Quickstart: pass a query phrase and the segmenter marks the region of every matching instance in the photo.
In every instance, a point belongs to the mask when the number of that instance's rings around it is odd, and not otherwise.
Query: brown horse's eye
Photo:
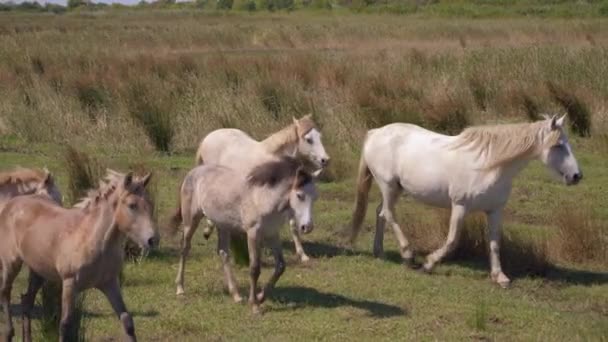
[[[137,210],[137,205],[136,203],[132,203],[128,205],[129,209],[134,211]]]

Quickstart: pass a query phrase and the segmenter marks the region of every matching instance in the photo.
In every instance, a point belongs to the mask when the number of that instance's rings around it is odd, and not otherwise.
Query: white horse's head
[[[311,175],[303,171],[299,170],[297,176],[295,177],[293,186],[289,196],[289,205],[291,212],[291,216],[295,220],[297,228],[303,233],[309,233],[314,229],[313,218],[313,204],[318,195]]]
[[[297,130],[298,140],[297,153],[301,156],[307,159],[319,168],[324,168],[328,165],[330,158],[326,152],[322,142],[322,137],[320,132],[314,125],[310,116],[306,116],[299,120],[293,118],[293,120]]]
[[[551,141],[546,143],[540,154],[540,160],[549,168],[562,178],[567,185],[572,185],[576,184],[581,180],[583,176],[568,140],[568,138],[563,128],[566,115],[559,118],[555,115],[545,120],[546,124],[544,133],[545,139],[551,139]],[[558,135],[556,140],[555,132]]]

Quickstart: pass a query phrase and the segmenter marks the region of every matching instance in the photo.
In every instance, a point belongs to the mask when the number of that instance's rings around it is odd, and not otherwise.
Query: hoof
[[[379,251],[375,250],[373,252],[373,256],[376,258],[381,259],[385,259],[385,256],[384,251],[380,250]]]
[[[500,272],[500,273],[491,275],[492,281],[498,284],[501,288],[505,289],[509,287],[510,285],[510,280],[504,273]]]
[[[299,256],[301,264],[302,263],[306,263],[310,261],[310,257],[308,256],[304,253]]]
[[[184,295],[184,291],[183,287],[178,287],[176,291],[176,295],[180,296]]]
[[[433,268],[433,266],[428,266],[430,265],[426,264],[419,268],[418,267],[419,272],[426,274],[432,274]]]
[[[260,291],[256,296],[259,303],[263,303],[265,301],[266,297],[266,292],[264,291]]]
[[[243,297],[241,297],[241,296],[237,294],[232,296],[235,303],[239,304],[243,302]]]
[[[253,304],[252,307],[252,314],[255,316],[260,316],[262,313],[262,311],[259,304]]]
[[[410,269],[414,270],[418,270],[422,268],[422,264],[417,262],[416,262],[414,258],[410,258],[408,259],[404,259],[403,262],[404,266],[405,266]]]

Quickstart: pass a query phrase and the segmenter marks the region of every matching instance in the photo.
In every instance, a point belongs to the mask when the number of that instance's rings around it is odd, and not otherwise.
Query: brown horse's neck
[[[262,141],[261,142],[264,146],[267,151],[273,154],[277,155],[287,153],[292,153],[295,149],[297,145],[299,138],[298,139],[297,129],[295,124],[292,124],[271,135]]]
[[[102,254],[116,246],[120,246],[124,238],[123,237],[115,221],[115,211],[112,204],[107,200],[99,204],[94,208],[90,208],[93,224],[91,225],[92,231],[89,240],[91,251],[95,254]]]

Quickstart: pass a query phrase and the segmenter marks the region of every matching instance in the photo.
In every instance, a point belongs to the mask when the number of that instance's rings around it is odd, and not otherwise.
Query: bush
[[[172,107],[171,100],[171,94],[163,94],[159,96],[150,92],[142,82],[138,81],[131,85],[128,103],[129,113],[134,120],[141,124],[151,141],[158,151],[165,152],[169,152],[175,133],[172,124],[172,115],[170,111]]]
[[[100,162],[95,159],[89,157],[86,153],[78,151],[73,146],[68,146],[64,153],[64,161],[68,176],[68,186],[70,198],[72,204],[76,203],[82,197],[86,196],[88,190],[97,188],[99,180],[103,176],[104,170]]]
[[[608,225],[602,220],[596,218],[590,208],[577,205],[560,205],[555,211],[555,223],[557,227],[557,231],[553,237],[549,240],[550,249],[557,260],[570,263],[593,262],[599,264],[604,264],[608,262]]]
[[[228,10],[232,9],[233,5],[233,0],[217,0],[217,3],[216,8],[220,10]]]
[[[585,103],[573,93],[568,92],[563,88],[552,82],[548,82],[547,86],[554,100],[564,108],[568,114],[568,118],[571,123],[572,132],[582,137],[589,137],[591,134],[591,115],[589,110]]]

